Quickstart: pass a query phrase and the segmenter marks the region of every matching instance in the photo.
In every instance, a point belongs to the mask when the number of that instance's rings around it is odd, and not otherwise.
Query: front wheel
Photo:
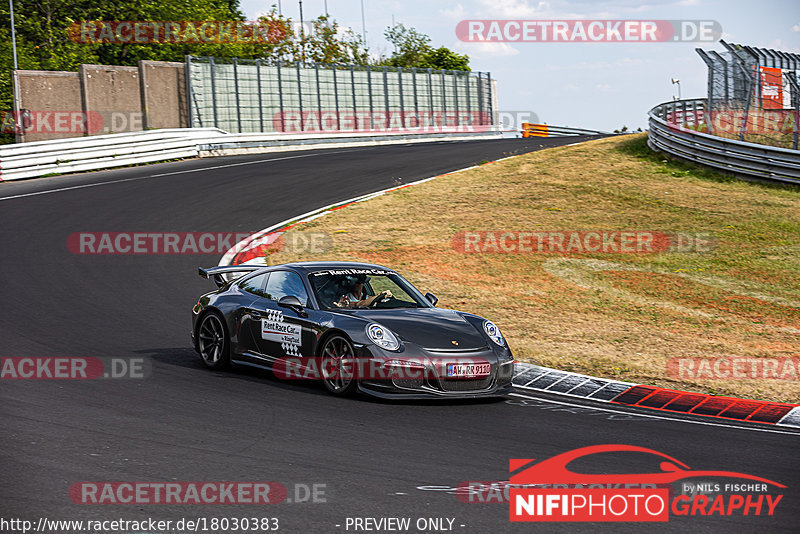
[[[199,351],[203,361],[206,366],[212,369],[223,369],[228,367],[230,362],[229,353],[229,342],[223,322],[222,318],[215,313],[211,312],[204,316],[198,329],[198,341]]]
[[[321,365],[323,382],[328,391],[337,396],[345,396],[354,393],[358,385],[355,368],[355,352],[350,341],[340,335],[334,335],[326,340],[321,353]]]

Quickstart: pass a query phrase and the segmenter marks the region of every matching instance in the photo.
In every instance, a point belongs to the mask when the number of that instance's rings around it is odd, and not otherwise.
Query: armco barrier
[[[231,155],[252,153],[335,148],[350,146],[370,146],[445,141],[462,141],[500,138],[502,134],[498,131],[472,132],[465,132],[454,129],[435,133],[415,134],[359,133],[355,132],[320,134],[239,134],[218,137],[210,141],[199,144],[199,157]]]
[[[0,181],[30,178],[54,174],[78,172],[199,156],[203,157],[247,153],[377,145],[385,144],[493,139],[502,137],[500,131],[471,132],[449,131],[421,134],[364,133],[350,132],[330,134],[256,134],[232,135],[215,128],[194,128],[190,129],[168,129],[17,144],[0,148]]]
[[[697,123],[705,119],[706,99],[695,99],[663,103],[650,110],[648,144],[651,148],[675,157],[710,167],[745,178],[755,178],[789,183],[800,184],[800,151],[762,145],[724,138],[691,130],[682,126],[685,118],[689,117]]]
[[[526,123],[522,123],[522,137],[563,137],[593,135],[612,135],[608,132],[570,127],[544,124]]]
[[[214,128],[196,129],[168,129],[43,141],[15,144],[0,148],[0,178],[4,181],[44,176],[49,174],[77,172],[197,156],[199,142],[224,135],[224,131]]]

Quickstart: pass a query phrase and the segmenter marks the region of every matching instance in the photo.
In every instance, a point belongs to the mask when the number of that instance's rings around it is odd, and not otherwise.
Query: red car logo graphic
[[[728,471],[702,470],[693,470],[689,466],[670,456],[654,450],[642,447],[618,444],[609,444],[584,447],[563,453],[537,463],[511,476],[510,483],[515,485],[564,484],[667,484],[683,479],[695,477],[725,477],[745,479],[767,483],[782,488],[787,487],[771,480],[747,474]],[[628,474],[587,474],[570,471],[566,466],[576,459],[603,452],[639,452],[655,455],[663,458],[660,465],[661,472]],[[524,466],[533,463],[534,459],[510,459],[510,471],[514,473]]]

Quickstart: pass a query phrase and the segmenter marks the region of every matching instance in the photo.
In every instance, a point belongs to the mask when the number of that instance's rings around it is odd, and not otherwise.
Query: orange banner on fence
[[[760,67],[762,108],[767,109],[783,109],[783,93],[782,70],[779,68],[764,67]]]

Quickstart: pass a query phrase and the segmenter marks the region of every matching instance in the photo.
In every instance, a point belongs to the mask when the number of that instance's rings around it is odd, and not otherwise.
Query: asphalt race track
[[[330,397],[320,385],[282,382],[258,370],[208,371],[189,345],[190,311],[198,296],[214,285],[197,277],[197,266],[215,266],[221,255],[76,255],[67,250],[67,237],[74,232],[256,231],[290,217],[333,202],[516,153],[577,141],[573,139],[508,140],[311,151],[197,160],[0,184],[0,271],[3,301],[0,317],[0,357],[75,356],[145,358],[152,366],[151,375],[139,380],[0,380],[1,517],[29,519],[168,519],[242,516],[279,518],[281,532],[304,533],[354,532],[345,529],[346,517],[451,517],[455,533],[622,531],[797,532],[800,509],[799,433],[775,427],[673,418],[658,412],[627,410],[553,397],[539,399],[514,397],[505,402],[392,403]],[[470,480],[508,480],[509,458],[547,458],[575,448],[604,443],[639,445],[670,454],[695,469],[737,471],[778,481],[788,486],[774,516],[674,517],[662,524],[511,524],[507,504],[463,503],[448,489]],[[67,496],[70,485],[83,481],[276,481],[288,486],[290,499],[306,485],[324,484],[324,502],[290,502],[267,506],[227,505],[77,505]],[[601,460],[600,470],[631,473],[646,467],[644,458],[639,466],[610,457]]]

